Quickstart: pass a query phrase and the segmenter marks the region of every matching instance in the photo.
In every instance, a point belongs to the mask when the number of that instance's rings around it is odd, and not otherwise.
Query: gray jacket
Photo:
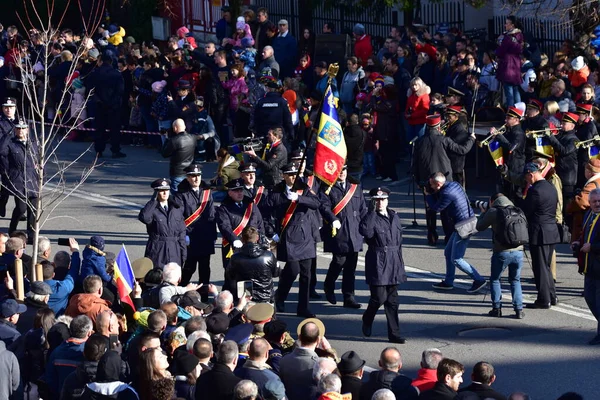
[[[287,397],[290,400],[303,400],[310,399],[310,395],[311,385],[315,385],[312,378],[313,365],[318,361],[318,356],[314,351],[304,348],[296,347],[292,352],[283,357],[280,361],[280,367],[279,374],[281,380],[284,384]]]
[[[0,340],[0,400],[19,399],[23,397],[19,364],[17,357],[12,352],[7,350],[4,342]]]
[[[499,227],[497,225],[497,208],[509,206],[514,206],[513,202],[505,196],[501,196],[496,199],[491,207],[485,212],[480,215],[477,222],[476,229],[481,232],[491,226],[492,230],[493,252],[512,251],[522,251],[524,246],[519,246],[515,248],[508,248],[496,239],[496,232]]]

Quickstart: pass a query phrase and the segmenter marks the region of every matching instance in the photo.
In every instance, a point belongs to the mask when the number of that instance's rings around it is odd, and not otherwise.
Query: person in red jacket
[[[364,25],[360,24],[356,24],[353,29],[353,33],[355,40],[354,50],[354,54],[357,58],[361,60],[361,65],[367,65],[367,59],[373,55],[373,50],[371,42],[371,37],[365,33],[365,29]]]
[[[417,377],[412,382],[412,386],[417,387],[420,392],[432,389],[437,381],[437,368],[439,363],[443,358],[442,352],[436,348],[431,348],[423,351],[420,365],[421,367],[417,373]]]
[[[407,139],[410,143],[416,137],[424,136],[426,119],[430,105],[430,88],[423,82],[421,78],[417,77],[411,80],[406,107],[405,114],[408,124]]]

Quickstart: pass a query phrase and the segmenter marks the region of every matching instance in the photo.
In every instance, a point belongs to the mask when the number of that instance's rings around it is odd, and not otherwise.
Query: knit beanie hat
[[[153,93],[161,93],[166,86],[167,84],[167,82],[163,80],[155,82],[151,85]]]
[[[363,24],[358,23],[354,26],[353,31],[354,34],[361,36],[365,34],[365,28]]]
[[[241,21],[237,21],[236,24],[236,29],[239,30],[244,30],[245,28],[245,24],[246,26],[245,22]]]
[[[585,64],[584,60],[582,56],[579,56],[572,60],[571,65],[574,70],[577,71],[581,70],[585,65]]]
[[[249,37],[245,37],[241,39],[241,46],[244,48],[252,47],[252,38]]]
[[[90,237],[90,245],[102,251],[104,250],[105,242],[103,237],[98,235],[97,235]]]

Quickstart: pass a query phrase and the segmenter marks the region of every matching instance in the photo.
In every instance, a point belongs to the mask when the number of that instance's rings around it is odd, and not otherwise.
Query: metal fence
[[[438,30],[441,24],[443,24],[449,27],[458,27],[461,31],[464,29],[465,7],[464,1],[444,1],[446,2],[421,4],[420,16],[423,24],[427,26],[429,31],[433,34]]]
[[[560,47],[564,40],[573,38],[574,34],[573,29],[571,24],[564,21],[556,20],[542,20],[535,18],[520,18],[524,34],[525,33],[531,34],[535,39],[542,52],[547,54],[551,61],[553,55]],[[499,35],[503,33],[506,16],[496,16],[493,20],[493,31],[494,37],[489,39],[493,40]]]

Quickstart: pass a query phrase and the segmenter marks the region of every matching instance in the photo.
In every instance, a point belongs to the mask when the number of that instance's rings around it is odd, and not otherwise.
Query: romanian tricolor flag
[[[497,140],[494,140],[489,143],[488,148],[489,151],[496,166],[504,165],[503,150],[500,144]]]
[[[594,146],[589,147],[588,152],[590,160],[591,159],[600,159],[600,147],[596,145],[592,145]]]
[[[536,149],[537,151],[545,154],[551,157],[550,160],[549,160],[553,167],[555,164],[554,150],[547,136],[541,136],[535,138],[536,145]]]
[[[342,170],[347,154],[347,150],[341,126],[339,122],[333,94],[329,85],[325,92],[320,119],[319,129],[317,135],[316,147],[314,165],[314,175],[330,186],[336,182]]]
[[[133,270],[124,245],[123,245],[114,262],[114,278],[116,283],[118,295],[120,301],[127,304],[135,311],[135,308],[131,299],[129,296],[135,286],[135,278]]]

